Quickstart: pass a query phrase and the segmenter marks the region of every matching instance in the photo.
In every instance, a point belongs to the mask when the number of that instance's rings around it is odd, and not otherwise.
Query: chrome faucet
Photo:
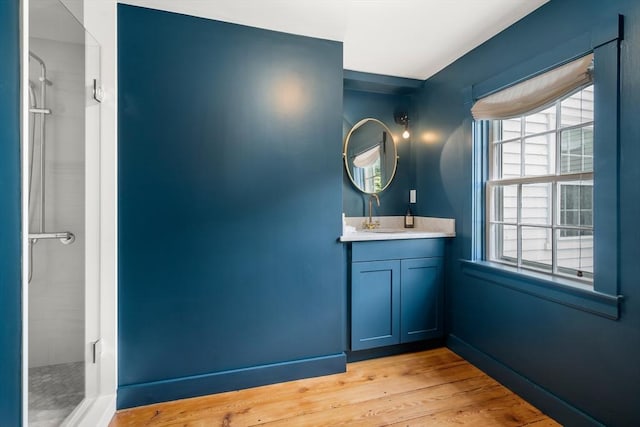
[[[364,229],[370,229],[368,230],[374,229],[379,227],[379,221],[373,221],[372,216],[372,204],[374,197],[376,200],[378,208],[380,205],[380,201],[379,197],[376,193],[372,193],[370,194],[369,203],[369,212],[368,221],[366,220],[364,221],[363,226]]]

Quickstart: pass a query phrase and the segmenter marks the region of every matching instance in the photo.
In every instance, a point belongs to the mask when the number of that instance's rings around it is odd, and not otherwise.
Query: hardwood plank
[[[459,425],[556,426],[555,422],[461,358],[445,348],[348,364],[347,373],[302,380],[152,405],[119,411],[111,422],[110,427],[136,426],[250,426],[255,425],[282,426],[365,425]]]
[[[397,427],[423,426],[427,425],[440,427],[465,425],[470,426],[530,426],[534,425],[559,426],[559,424],[547,417],[535,408],[511,392],[509,394],[482,402],[478,401],[473,404],[440,412],[436,412],[420,417],[398,423],[390,424]],[[542,422],[546,424],[537,424]]]

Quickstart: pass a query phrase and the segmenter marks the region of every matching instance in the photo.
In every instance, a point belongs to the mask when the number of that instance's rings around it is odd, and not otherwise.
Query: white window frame
[[[520,135],[516,138],[495,141],[491,134],[493,127],[490,120],[487,121],[489,130],[488,151],[488,178],[485,184],[485,252],[486,260],[534,271],[551,276],[558,276],[571,279],[589,285],[593,284],[593,273],[578,271],[576,276],[567,273],[568,269],[558,266],[557,253],[557,241],[559,234],[558,230],[572,229],[590,232],[594,235],[594,226],[571,226],[559,224],[558,185],[567,182],[594,181],[594,171],[561,174],[561,139],[562,133],[574,129],[580,129],[594,126],[593,120],[565,127],[561,127],[561,104],[566,99],[588,87],[594,85],[591,83],[576,89],[576,90],[554,102],[556,110],[556,120],[555,129],[527,135],[525,131],[525,117],[540,111],[548,109],[548,105],[542,108],[528,112],[520,116],[521,120]],[[536,176],[524,176],[525,154],[525,138],[546,135],[555,133],[555,174]],[[550,225],[522,223],[521,215],[521,197],[522,185],[531,184],[547,184],[551,184]],[[551,230],[551,271],[545,267],[536,268],[535,263],[530,261],[523,261],[522,234],[521,227],[531,227]],[[521,145],[520,154],[521,177],[501,179],[494,179],[494,172],[500,168],[496,161],[495,146],[512,141],[520,141]],[[492,221],[492,207],[495,206],[494,193],[494,188],[509,185],[517,185],[516,222]],[[515,262],[511,261],[514,257],[505,257],[498,248],[492,246],[495,241],[492,229],[497,224],[512,226],[516,227],[517,245]]]

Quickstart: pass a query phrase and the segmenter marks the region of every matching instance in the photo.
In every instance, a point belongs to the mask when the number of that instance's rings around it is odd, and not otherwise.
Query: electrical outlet
[[[416,203],[416,191],[417,190],[414,189],[410,190],[410,203]]]

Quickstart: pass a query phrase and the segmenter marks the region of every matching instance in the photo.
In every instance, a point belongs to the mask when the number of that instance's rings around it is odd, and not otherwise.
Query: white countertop
[[[380,224],[378,228],[373,230],[369,230],[363,229],[363,224],[367,217],[346,217],[343,227],[343,232],[339,240],[343,242],[366,241],[391,240],[455,237],[455,220],[446,218],[418,217],[414,217],[415,228],[404,228],[404,216],[386,216],[384,217],[373,217],[374,222],[378,221]]]

